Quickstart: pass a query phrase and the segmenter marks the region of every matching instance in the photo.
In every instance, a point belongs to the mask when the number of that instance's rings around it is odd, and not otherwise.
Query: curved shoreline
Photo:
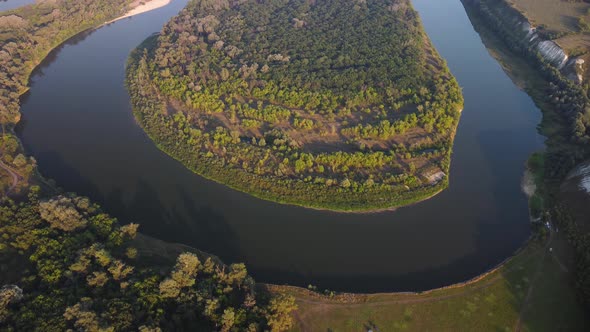
[[[65,39],[46,51],[44,55],[30,68],[26,78],[27,84],[25,88],[20,92],[18,97],[20,103],[20,99],[29,91],[31,82],[30,80],[32,75],[46,59],[49,54],[63,46],[72,39],[84,33],[92,31],[125,18],[131,17],[157,9],[161,8],[169,4],[173,0],[152,0],[144,5],[138,4],[138,6],[133,8],[123,15],[114,19],[80,31],[73,34],[65,38]],[[13,123],[15,124],[6,128],[10,131],[10,133],[14,134],[14,127],[21,123],[19,118],[19,122]],[[20,111],[20,104],[19,106],[19,113]],[[149,4],[154,4],[150,6]]]
[[[347,298],[363,296],[372,296],[413,295],[426,295],[435,292],[444,290],[460,288],[473,285],[481,281],[487,277],[499,271],[528,249],[534,241],[534,234],[531,234],[516,251],[499,263],[485,271],[463,281],[456,282],[445,286],[437,287],[421,291],[414,291],[376,292],[336,292],[335,301],[341,303],[360,303],[359,298],[350,302]],[[202,255],[206,255],[224,263],[218,256],[181,243],[164,241],[145,234],[139,233],[144,242],[156,242],[165,247],[172,248],[181,248]],[[315,297],[333,300],[318,292],[311,291],[305,287],[286,284],[282,285],[262,282],[257,282],[258,285],[270,291],[280,292],[288,290],[293,290],[306,293],[311,297]],[[344,298],[348,300],[343,302],[336,299]],[[165,253],[160,256],[166,258]],[[551,242],[549,240],[546,245]]]
[[[351,213],[368,214],[375,213],[384,212],[392,210],[393,209],[381,209],[383,210],[361,211],[339,211],[327,210],[333,212]],[[435,288],[428,291],[431,291],[456,285],[458,284],[456,283],[455,283],[448,286],[446,286],[439,288]],[[498,268],[507,261],[505,260],[497,266],[494,268]],[[482,274],[478,274],[477,276],[469,280],[473,280]],[[312,209],[317,210],[321,210],[323,209],[313,208],[309,208]],[[522,246],[526,246],[527,242],[525,242]],[[91,28],[90,30],[98,28],[99,27],[94,27],[96,28]],[[381,293],[384,294],[391,294],[393,293]],[[398,293],[400,292],[394,292],[393,294]],[[490,271],[486,272],[484,273],[490,273]],[[76,34],[75,36],[79,35],[80,34]],[[512,255],[508,258],[513,257]],[[67,42],[66,40],[64,43]],[[433,196],[436,195],[435,193]],[[57,48],[60,46],[56,47]],[[378,294],[380,293],[375,293]]]
[[[358,293],[350,292],[336,292],[335,298],[330,298],[323,294],[315,292],[303,287],[298,286],[261,283],[257,284],[273,292],[283,292],[289,290],[306,293],[306,296],[333,301],[337,303],[346,304],[362,303],[364,299],[355,299],[355,297],[366,296],[374,297],[379,296],[384,296],[407,295],[413,296],[426,295],[436,292],[445,290],[461,288],[474,285],[489,276],[499,271],[525,251],[532,244],[533,234],[514,253],[493,267],[486,271],[462,282],[458,282],[443,286],[421,291],[410,291],[380,292],[371,293],[363,292]],[[338,301],[340,297],[344,301]]]

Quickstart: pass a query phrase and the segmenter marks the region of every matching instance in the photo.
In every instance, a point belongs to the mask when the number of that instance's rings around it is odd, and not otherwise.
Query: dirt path
[[[0,168],[1,168],[8,172],[12,178],[12,183],[10,187],[6,192],[6,195],[10,193],[11,191],[15,189],[18,184],[18,182],[22,177],[17,173],[7,166],[4,162],[0,160]]]
[[[562,271],[562,272],[567,273],[569,272],[568,268],[563,264],[557,255],[553,251],[552,256],[553,258],[556,262]]]
[[[534,290],[534,286],[540,275],[551,244],[553,240],[554,235],[553,230],[550,230],[550,235],[548,240],[544,248],[543,256],[542,257],[531,281],[526,295],[523,301],[517,322],[514,331],[516,332],[520,332],[522,328],[522,324],[523,318],[530,301],[532,295]]]

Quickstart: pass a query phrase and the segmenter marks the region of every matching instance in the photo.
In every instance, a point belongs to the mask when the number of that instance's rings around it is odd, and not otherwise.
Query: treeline
[[[68,195],[40,198],[38,187],[32,187],[26,200],[19,202],[5,199],[0,206],[0,253],[4,259],[8,256],[19,256],[20,264],[2,272],[2,283],[8,283],[0,289],[0,328],[9,331],[138,331],[175,331],[188,330],[219,331],[283,331],[291,326],[290,312],[295,309],[294,299],[290,297],[256,292],[254,280],[248,275],[244,264],[225,265],[211,258],[187,252],[179,255],[175,265],[147,267],[142,262],[141,248],[136,248],[133,241],[138,229],[138,224],[119,225],[117,220],[101,211],[99,206],[82,197]]]
[[[459,86],[425,37],[415,12],[405,0],[383,0],[367,2],[333,1],[318,2],[273,0],[263,3],[252,1],[238,2],[194,0],[164,27],[160,35],[147,41],[132,58],[128,68],[128,83],[134,106],[134,112],[146,130],[159,146],[198,173],[263,198],[315,207],[345,209],[365,209],[396,206],[411,201],[410,197],[426,197],[445,187],[446,181],[431,183],[426,173],[435,170],[447,172],[455,129],[459,120],[462,97]]]
[[[69,38],[83,31],[94,27],[124,14],[132,0],[81,0],[77,1],[58,0],[54,1],[43,1],[39,3],[0,13],[0,124],[7,125],[15,124],[20,120],[19,105],[19,96],[27,89],[28,79],[31,72],[46,56],[48,52]]]

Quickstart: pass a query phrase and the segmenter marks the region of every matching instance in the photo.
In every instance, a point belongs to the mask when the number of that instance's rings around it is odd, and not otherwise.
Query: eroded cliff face
[[[544,59],[552,64],[559,69],[562,69],[568,62],[569,58],[565,51],[561,47],[551,40],[543,40],[537,32],[535,27],[532,26],[524,16],[517,12],[518,16],[516,19],[512,20],[513,24],[520,26],[521,30],[525,33],[524,39],[529,45],[534,47],[541,55]],[[509,6],[506,10],[516,10]]]
[[[495,21],[496,25],[496,30],[500,28],[502,35],[511,37],[512,41],[522,43],[525,48],[531,49],[539,53],[543,59],[558,69],[569,79],[579,84],[584,80],[581,74],[583,70],[584,60],[576,58],[570,58],[566,52],[558,44],[551,40],[544,39],[531,24],[526,17],[504,0],[462,0],[466,5],[470,5],[482,15],[486,16],[487,19]]]

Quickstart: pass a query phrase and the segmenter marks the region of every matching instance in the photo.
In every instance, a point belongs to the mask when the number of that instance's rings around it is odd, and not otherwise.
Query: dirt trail
[[[543,251],[543,255],[538,265],[533,278],[530,283],[527,293],[523,301],[517,322],[514,331],[516,332],[520,332],[522,328],[523,317],[529,304],[532,295],[534,290],[534,286],[536,282],[540,276],[551,244],[553,240],[554,235],[553,230],[550,230],[550,235],[548,240],[545,246]]]
[[[10,187],[6,192],[6,194],[8,194],[13,190],[15,189],[18,184],[18,182],[22,177],[21,175],[17,173],[7,166],[4,162],[0,160],[0,168],[4,169],[5,171],[9,173],[12,178],[12,183]]]

